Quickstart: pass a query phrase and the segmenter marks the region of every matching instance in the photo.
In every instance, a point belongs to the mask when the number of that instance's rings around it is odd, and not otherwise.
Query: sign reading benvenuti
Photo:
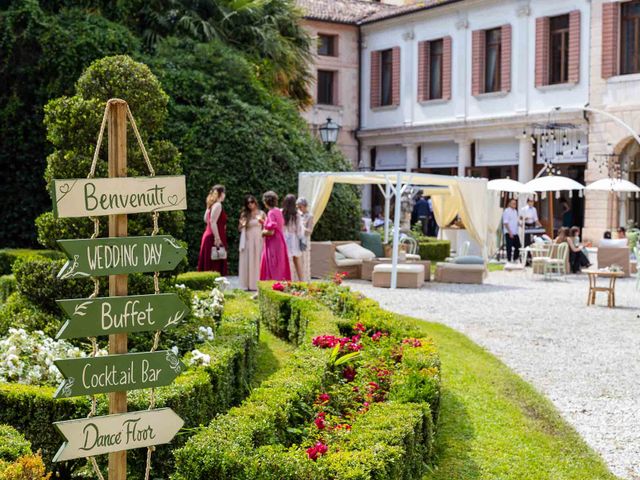
[[[54,213],[59,218],[97,216],[180,210],[186,209],[186,184],[184,176],[155,176],[153,177],[132,177],[89,179],[57,179],[53,181],[53,193]]]

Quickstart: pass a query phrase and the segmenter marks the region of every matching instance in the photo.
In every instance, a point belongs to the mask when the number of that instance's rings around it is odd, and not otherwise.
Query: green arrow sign
[[[186,255],[186,250],[179,245],[173,237],[164,235],[157,236],[125,237],[116,237],[74,240],[58,240],[58,243],[69,259],[57,275],[61,279],[112,275],[173,270]]]
[[[55,393],[53,398],[60,398],[149,388],[168,385],[186,368],[172,351],[159,351],[155,352],[124,354],[85,358],[55,360],[55,364],[65,378]]]
[[[58,300],[58,304],[69,317],[58,333],[56,338],[68,338],[89,337],[119,333],[164,330],[178,325],[188,313],[188,309],[176,294],[145,295],[116,297],[103,297],[91,299],[80,299]]]
[[[184,424],[183,420],[169,408],[158,409],[97,417],[78,419],[54,423],[54,425],[63,436],[65,441],[52,461],[56,462],[87,457],[113,452],[169,443]]]

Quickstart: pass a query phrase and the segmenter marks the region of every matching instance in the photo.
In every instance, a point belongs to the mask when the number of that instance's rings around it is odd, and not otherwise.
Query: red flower
[[[328,447],[319,440],[316,444],[306,450],[309,459],[316,461],[318,457],[324,455],[328,451]]]
[[[314,422],[316,426],[319,430],[321,430],[325,429],[326,425],[324,415],[325,414],[321,415],[320,414],[315,418]]]
[[[377,342],[382,336],[383,335],[382,332],[378,331],[371,336],[372,341]]]
[[[277,291],[281,291],[281,292],[285,290],[285,287],[282,283],[278,282],[277,282],[272,285],[272,290]]]
[[[344,378],[349,382],[353,381],[354,380],[357,373],[355,367],[351,366],[348,366],[344,368],[342,373]],[[354,389],[358,388],[354,387]]]
[[[408,344],[416,348],[421,347],[422,345],[421,341],[419,339],[413,338],[406,338],[402,340],[403,345],[404,344]]]
[[[342,344],[341,340],[336,337],[332,335],[321,335],[313,338],[312,343],[314,346],[321,348],[333,348],[338,344]]]
[[[372,393],[376,391],[380,388],[380,385],[378,383],[374,382],[369,382],[368,385],[368,389],[370,393]]]
[[[366,330],[366,327],[360,322],[358,322],[353,328],[354,331],[362,332],[363,334]]]
[[[317,399],[317,402],[323,404],[328,403],[330,400],[330,395],[326,393],[323,393],[319,395]]]

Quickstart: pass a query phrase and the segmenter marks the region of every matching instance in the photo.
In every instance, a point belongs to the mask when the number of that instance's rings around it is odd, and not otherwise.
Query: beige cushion
[[[462,271],[484,271],[486,267],[480,264],[464,264],[442,263],[438,263],[437,266],[439,268]]]
[[[397,264],[397,273],[419,273],[424,274],[424,265],[420,264]],[[392,264],[379,264],[375,265],[373,271],[383,273],[392,273]]]
[[[357,266],[362,264],[363,260],[359,259],[356,259],[347,258],[343,259],[337,260],[335,262],[337,267],[342,267]]]
[[[420,255],[414,254],[406,254],[406,260],[412,261],[416,261],[421,260],[421,259]]]
[[[346,257],[351,259],[368,260],[375,258],[375,254],[374,253],[355,243],[349,243],[345,244],[336,246],[336,250],[341,253]]]
[[[628,247],[628,240],[626,239],[601,239],[599,243],[599,247],[616,248],[624,248]]]

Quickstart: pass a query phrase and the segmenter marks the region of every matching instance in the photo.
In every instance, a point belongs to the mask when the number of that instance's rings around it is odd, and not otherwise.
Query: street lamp
[[[330,118],[327,118],[327,122],[319,127],[319,132],[321,140],[326,147],[327,151],[331,150],[331,146],[337,142],[338,133],[342,126],[339,125]]]

